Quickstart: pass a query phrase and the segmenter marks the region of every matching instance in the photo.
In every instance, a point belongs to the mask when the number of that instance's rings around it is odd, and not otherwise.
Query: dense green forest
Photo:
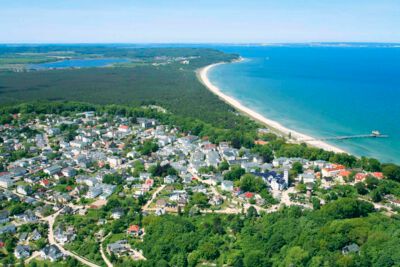
[[[277,212],[269,214],[257,215],[255,211],[240,215],[202,215],[190,217],[185,214],[180,216],[146,217],[142,221],[146,229],[145,241],[140,245],[148,260],[136,263],[130,262],[120,263],[120,266],[184,266],[210,266],[215,263],[219,266],[243,266],[247,267],[286,266],[398,266],[400,262],[400,237],[399,233],[400,221],[396,218],[390,218],[375,211],[371,204],[353,199],[343,198],[323,206],[320,210],[304,211],[298,207],[284,208]],[[343,247],[356,244],[359,250],[347,254],[342,252]]]
[[[176,61],[164,66],[143,65],[134,67],[97,68],[23,72],[0,72],[0,103],[4,104],[36,100],[69,100],[103,104],[128,104],[132,106],[139,106],[143,104],[156,104],[164,107],[171,112],[191,119],[195,118],[227,128],[231,128],[244,119],[235,115],[232,108],[222,102],[197,81],[195,70],[199,68],[216,62],[229,61],[238,57],[209,49],[182,48],[114,49],[95,47],[83,50],[75,49],[81,53],[101,53],[106,56],[133,57],[137,59],[153,61],[158,57],[193,57],[187,66]],[[34,51],[42,51],[43,47],[29,48]],[[61,47],[63,51],[70,47]]]

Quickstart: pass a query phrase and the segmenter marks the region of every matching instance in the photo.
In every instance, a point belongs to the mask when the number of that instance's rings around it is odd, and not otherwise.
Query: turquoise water
[[[100,59],[77,59],[65,60],[53,62],[37,64],[33,64],[29,65],[29,68],[34,69],[55,69],[72,68],[76,68],[99,67],[104,67],[111,64],[118,63],[126,62],[129,60],[125,59],[107,58],[104,58]]]
[[[237,53],[246,58],[244,62],[219,66],[211,70],[209,76],[210,80],[226,94],[234,97],[247,106],[287,127],[315,137],[328,137],[342,135],[368,134],[373,130],[378,130],[384,134],[388,134],[390,138],[354,139],[328,142],[356,155],[374,157],[383,161],[400,163],[400,48],[354,47],[301,47],[297,46],[263,47],[226,46],[218,48],[224,51]]]

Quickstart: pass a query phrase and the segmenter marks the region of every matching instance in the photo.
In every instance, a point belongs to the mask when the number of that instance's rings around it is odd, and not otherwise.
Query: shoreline
[[[347,152],[339,148],[322,141],[317,140],[313,141],[301,141],[304,140],[309,140],[314,138],[309,136],[285,127],[278,122],[267,118],[259,113],[247,107],[234,98],[223,93],[221,91],[218,87],[211,83],[207,75],[210,70],[215,67],[219,65],[228,64],[224,62],[212,64],[202,68],[197,71],[197,76],[200,82],[209,90],[216,95],[223,101],[242,113],[254,120],[279,133],[285,136],[291,135],[291,139],[289,139],[290,142],[299,143],[303,142],[311,146],[319,148],[337,153],[347,153]],[[245,59],[241,58],[240,59],[232,62],[232,63],[239,62],[243,61]]]

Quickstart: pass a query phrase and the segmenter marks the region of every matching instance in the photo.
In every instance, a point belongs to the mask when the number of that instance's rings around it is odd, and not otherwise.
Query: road
[[[145,211],[147,210],[151,210],[149,208],[149,206],[157,196],[159,192],[161,192],[166,186],[165,184],[163,185],[156,189],[156,190],[152,195],[151,199],[147,201],[148,202],[144,205],[142,209]]]
[[[30,261],[39,256],[40,256],[40,252],[38,251],[34,251],[36,252],[33,252],[31,256],[29,258],[25,259],[24,263],[27,264],[29,264]]]
[[[113,267],[113,265],[109,260],[106,255],[103,248],[103,243],[105,239],[109,236],[110,236],[111,232],[109,233],[101,239],[100,248],[101,255],[104,261],[108,267]]]
[[[64,249],[64,247],[57,243],[54,237],[54,233],[53,229],[54,223],[58,215],[60,214],[61,210],[60,210],[55,213],[54,214],[47,217],[43,218],[43,220],[47,221],[49,225],[49,230],[48,239],[49,243],[58,247],[63,254],[70,256],[76,259],[82,263],[88,266],[93,267],[101,267],[79,256],[74,253]]]

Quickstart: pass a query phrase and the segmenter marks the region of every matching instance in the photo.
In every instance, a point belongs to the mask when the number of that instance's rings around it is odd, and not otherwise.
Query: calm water
[[[77,68],[98,67],[104,67],[111,64],[118,63],[126,62],[129,60],[125,59],[107,58],[103,58],[101,59],[77,59],[65,60],[53,62],[28,65],[32,69],[54,69],[73,68]]]
[[[279,122],[285,126],[315,137],[325,137],[341,135],[367,134],[373,130],[377,130],[391,137],[384,139],[355,139],[329,142],[356,155],[363,155],[377,158],[385,162],[393,162],[400,163],[400,48],[312,47],[238,47],[217,47],[223,51],[237,53],[246,58],[245,62],[234,64],[227,64],[214,68],[210,73],[210,80],[219,87],[223,92],[236,98],[244,104],[266,116]]]

